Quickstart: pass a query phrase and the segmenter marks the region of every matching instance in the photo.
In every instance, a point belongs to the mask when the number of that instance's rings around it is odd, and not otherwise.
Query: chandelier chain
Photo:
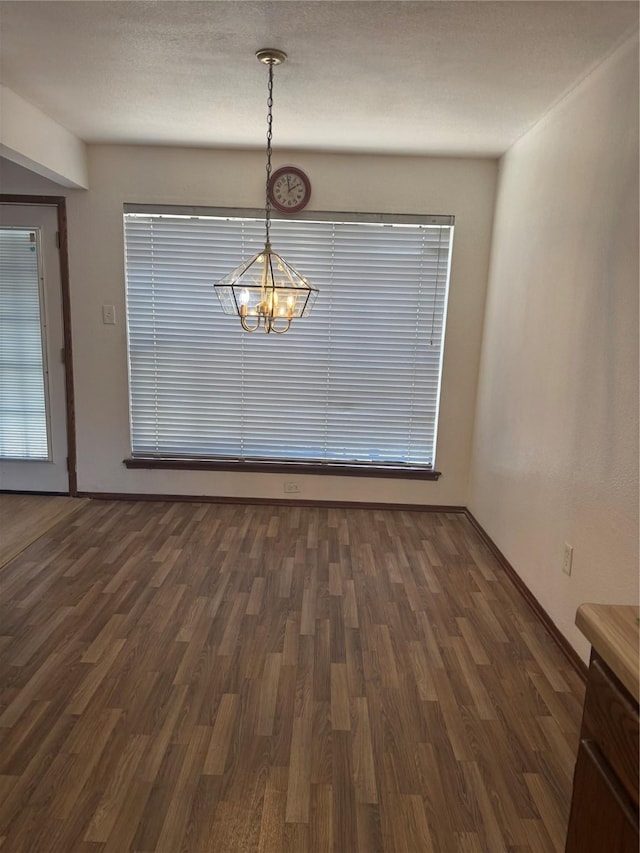
[[[271,162],[272,148],[272,126],[273,118],[272,114],[273,102],[273,62],[268,62],[268,92],[267,105],[268,109],[267,118],[267,126],[266,167],[265,208],[265,218],[266,244],[269,248],[270,242],[271,205],[269,194],[269,186],[272,168]]]

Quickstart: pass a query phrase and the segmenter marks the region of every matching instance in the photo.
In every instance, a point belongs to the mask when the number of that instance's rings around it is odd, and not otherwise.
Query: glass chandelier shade
[[[287,55],[281,51],[266,49],[257,52],[256,57],[269,67],[268,94],[268,108],[265,219],[265,246],[262,251],[242,263],[213,285],[225,314],[238,316],[244,331],[253,332],[262,327],[266,333],[282,334],[289,330],[292,320],[308,316],[319,292],[300,273],[271,248],[270,235],[271,207],[269,193],[269,184],[271,173],[272,108],[273,104],[273,66],[284,61]]]
[[[262,251],[240,265],[214,285],[224,313],[239,316],[243,328],[247,331],[254,331],[262,324],[266,332],[284,333],[288,330],[293,319],[308,316],[318,293],[286,260],[272,250],[268,242]]]

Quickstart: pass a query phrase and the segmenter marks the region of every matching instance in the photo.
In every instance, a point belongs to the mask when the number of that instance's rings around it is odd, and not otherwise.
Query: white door
[[[69,482],[67,464],[67,429],[62,302],[59,252],[57,242],[57,206],[0,204],[0,490],[69,493]]]

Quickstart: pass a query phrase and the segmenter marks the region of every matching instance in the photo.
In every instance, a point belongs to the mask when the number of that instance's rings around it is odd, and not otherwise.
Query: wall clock
[[[294,166],[283,166],[274,171],[270,179],[268,189],[270,202],[278,210],[285,213],[295,213],[307,206],[311,196],[311,185],[308,177],[302,170]]]

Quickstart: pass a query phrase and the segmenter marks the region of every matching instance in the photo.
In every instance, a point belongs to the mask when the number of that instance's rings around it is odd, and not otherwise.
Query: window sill
[[[280,473],[389,478],[429,480],[434,481],[440,478],[441,472],[419,466],[403,465],[383,465],[350,463],[290,462],[278,460],[273,461],[263,460],[245,461],[178,458],[136,457],[123,460],[126,467],[132,469],[152,469],[220,471],[232,471],[240,473]]]

